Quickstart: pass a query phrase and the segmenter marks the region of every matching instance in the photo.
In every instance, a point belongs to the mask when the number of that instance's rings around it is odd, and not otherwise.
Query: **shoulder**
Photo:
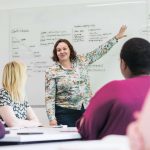
[[[115,101],[119,99],[121,94],[119,93],[123,93],[121,92],[125,90],[124,89],[122,85],[122,82],[124,82],[124,80],[116,80],[109,82],[99,89],[95,94],[92,99],[92,100],[97,101],[99,101],[99,103],[106,103],[110,101],[114,102]]]
[[[90,109],[88,110],[92,110],[94,108],[97,110],[101,110],[103,113],[103,111],[106,112],[115,107],[117,108],[118,106],[120,109],[120,105],[124,104],[122,102],[122,92],[123,90],[124,91],[122,84],[125,81],[123,80],[115,80],[113,81],[112,81],[106,84],[96,92],[94,96],[93,96],[91,100],[88,108]],[[119,91],[121,88],[122,90],[121,92]]]
[[[26,99],[24,102],[25,107],[30,107],[29,103]]]
[[[57,64],[59,63],[55,63],[53,64],[46,69],[46,72],[50,72],[49,71],[57,69],[59,65]]]
[[[121,104],[123,106],[124,101],[123,98],[124,100],[124,95],[125,91],[123,85],[122,87],[124,80],[115,80],[113,81],[112,81],[106,84],[101,88],[97,91],[91,100],[91,104],[94,105],[94,106],[102,109],[103,108],[107,108],[107,110],[115,106],[116,108],[119,107],[119,109]]]
[[[55,74],[60,70],[60,66],[56,63],[52,65],[47,69],[46,68],[45,74],[47,75],[51,75]]]
[[[124,82],[124,80],[114,80],[112,81],[111,81],[104,85],[100,90],[101,91],[106,92],[104,91],[108,92],[112,92],[113,90],[113,92],[119,90],[122,86]]]
[[[10,97],[10,95],[7,90],[6,90],[2,88],[1,90],[0,88],[0,97]]]
[[[86,60],[86,56],[84,55],[77,55],[76,60],[77,61],[81,62],[85,62]]]
[[[11,102],[11,97],[7,90],[3,89],[0,89],[0,106],[11,105],[12,101]]]
[[[128,100],[134,97],[134,95],[132,93],[132,87],[131,89],[132,85],[130,85],[133,83],[129,81],[131,80],[125,79],[121,80],[115,80],[110,82],[102,87],[98,92],[98,98],[100,95],[105,102],[111,101],[114,104],[116,105],[114,106],[125,107],[129,105],[132,102]]]

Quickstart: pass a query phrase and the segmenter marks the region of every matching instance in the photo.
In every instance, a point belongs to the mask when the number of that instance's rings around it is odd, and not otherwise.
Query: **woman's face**
[[[61,42],[57,45],[56,50],[56,51],[59,61],[59,62],[66,61],[70,60],[70,50],[67,44],[63,42]]]

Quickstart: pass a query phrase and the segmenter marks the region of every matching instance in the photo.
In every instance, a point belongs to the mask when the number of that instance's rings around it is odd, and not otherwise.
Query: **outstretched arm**
[[[94,50],[90,52],[85,55],[85,60],[89,63],[87,64],[91,64],[98,60],[106,54],[118,41],[120,39],[124,37],[126,37],[125,32],[127,28],[126,25],[122,25],[118,33],[111,39],[105,43],[101,45],[97,48]]]

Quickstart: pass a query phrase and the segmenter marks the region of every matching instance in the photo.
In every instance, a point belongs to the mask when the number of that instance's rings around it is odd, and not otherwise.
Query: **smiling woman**
[[[65,39],[61,39],[56,42],[54,46],[53,53],[53,60],[57,63],[49,68],[46,72],[45,77],[45,86],[46,94],[45,100],[47,113],[49,121],[49,125],[55,125],[60,124],[67,125],[71,127],[75,126],[75,122],[80,118],[88,104],[90,99],[92,95],[89,79],[88,74],[88,66],[93,63],[99,59],[105,54],[117,43],[119,39],[125,37],[124,33],[126,30],[126,26],[122,26],[119,31],[118,34],[111,39],[103,45],[101,45],[96,49],[84,55],[76,55],[76,53],[73,47],[69,41]]]

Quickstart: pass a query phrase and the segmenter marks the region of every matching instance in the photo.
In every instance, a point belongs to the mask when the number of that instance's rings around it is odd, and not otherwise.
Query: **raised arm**
[[[90,64],[91,64],[98,60],[104,55],[117,43],[119,39],[126,37],[125,32],[127,28],[125,25],[122,25],[120,29],[119,30],[119,31],[113,38],[109,40],[105,43],[99,46],[99,47],[92,51],[86,54],[85,57],[86,61]]]

